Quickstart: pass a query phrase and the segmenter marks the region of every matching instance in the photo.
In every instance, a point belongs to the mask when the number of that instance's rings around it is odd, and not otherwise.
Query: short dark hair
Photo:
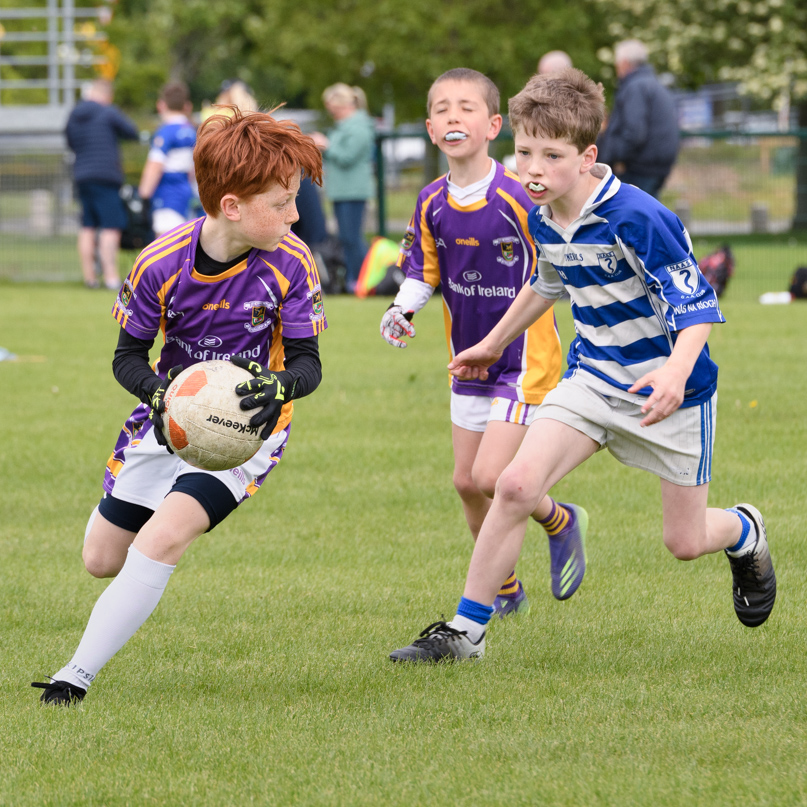
[[[581,152],[594,143],[600,132],[605,113],[604,91],[602,85],[595,82],[579,69],[569,68],[558,73],[533,75],[521,92],[509,100],[509,122],[513,131],[519,130],[530,135],[540,134],[547,137],[567,140]]]
[[[493,116],[499,113],[500,103],[500,96],[498,88],[493,81],[481,72],[467,68],[456,68],[448,71],[439,76],[432,84],[429,90],[427,98],[427,115],[431,115],[431,110],[435,88],[443,81],[463,81],[476,84],[479,88],[487,106],[489,114]]]
[[[189,89],[185,83],[180,81],[172,81],[163,86],[160,93],[160,98],[166,105],[169,110],[179,112],[184,111],[186,106],[190,99]]]

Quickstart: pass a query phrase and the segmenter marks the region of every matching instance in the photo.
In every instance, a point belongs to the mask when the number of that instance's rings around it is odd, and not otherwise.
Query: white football
[[[163,415],[164,435],[175,454],[189,464],[202,469],[213,471],[227,470],[241,465],[254,455],[263,443],[260,437],[261,427],[250,426],[249,420],[260,410],[256,409],[245,411],[240,409],[241,398],[235,392],[236,384],[254,377],[247,371],[223,359],[197,363],[186,369],[171,382],[165,396],[165,411]]]

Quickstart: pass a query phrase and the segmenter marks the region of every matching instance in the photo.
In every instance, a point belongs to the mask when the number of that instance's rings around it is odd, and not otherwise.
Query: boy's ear
[[[430,138],[432,144],[437,145],[437,141],[435,138],[433,127],[430,119],[426,119],[426,128]]]
[[[221,199],[219,205],[222,212],[227,219],[231,221],[241,221],[240,200],[235,194],[225,194]]]
[[[583,161],[581,167],[581,173],[589,172],[594,166],[597,160],[598,150],[596,144],[591,144],[583,151]]]
[[[493,141],[497,137],[501,130],[503,122],[503,118],[501,114],[496,114],[490,117],[490,126],[487,138],[489,141]]]

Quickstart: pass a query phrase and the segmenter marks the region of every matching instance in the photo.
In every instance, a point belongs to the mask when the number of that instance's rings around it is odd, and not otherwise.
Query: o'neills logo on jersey
[[[220,309],[230,309],[230,304],[223,298],[219,302],[215,303],[210,303],[203,305],[203,310],[209,310],[216,311]]]
[[[455,244],[460,245],[477,247],[481,244],[477,239],[473,237],[467,238],[459,238],[455,239]]]

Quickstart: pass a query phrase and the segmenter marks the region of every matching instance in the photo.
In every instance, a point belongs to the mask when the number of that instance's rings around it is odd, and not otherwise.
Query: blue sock
[[[743,548],[749,536],[752,527],[750,520],[741,512],[733,508],[728,508],[727,511],[737,515],[741,523],[741,536],[737,543],[726,550],[728,552],[737,552]]]
[[[489,621],[494,611],[493,606],[488,606],[478,602],[462,597],[457,608],[457,615],[462,616],[480,625],[485,626]]]

